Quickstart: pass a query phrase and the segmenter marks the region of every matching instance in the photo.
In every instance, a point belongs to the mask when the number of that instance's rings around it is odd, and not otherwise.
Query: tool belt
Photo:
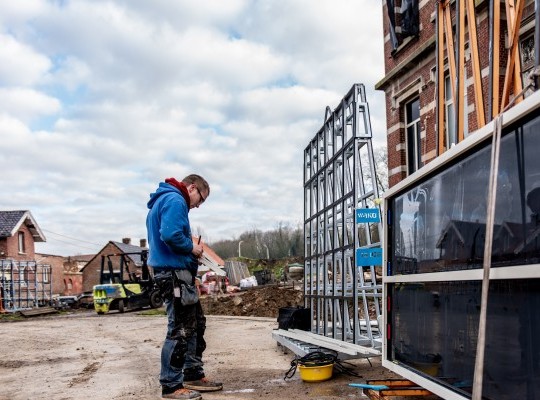
[[[181,305],[185,306],[192,305],[196,304],[199,300],[198,291],[194,283],[194,278],[190,271],[183,269],[178,270],[172,270],[173,288],[174,298],[180,301]]]

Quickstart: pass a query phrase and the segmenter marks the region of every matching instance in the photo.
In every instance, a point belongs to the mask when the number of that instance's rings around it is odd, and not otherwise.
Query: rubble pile
[[[273,317],[277,318],[279,308],[285,307],[304,306],[304,300],[303,291],[289,287],[283,287],[276,285],[268,285],[251,288],[237,293],[222,295],[216,295],[202,296],[200,300],[203,308],[206,315],[254,316],[257,317]]]

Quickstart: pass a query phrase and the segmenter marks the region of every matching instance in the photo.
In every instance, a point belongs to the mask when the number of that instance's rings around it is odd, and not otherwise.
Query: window
[[[25,236],[24,232],[19,232],[18,235],[18,249],[19,253],[24,254],[25,252]]]
[[[455,112],[454,103],[452,97],[452,93],[451,80],[449,74],[445,78],[445,122],[446,144],[446,148],[449,149],[452,145],[457,143],[457,139],[455,123]]]
[[[419,98],[417,98],[405,105],[406,121],[406,130],[408,174],[411,174],[421,167],[421,149],[420,126],[420,109]]]
[[[449,74],[445,78],[445,126],[446,144],[446,148],[450,149],[453,145],[458,143],[458,138],[456,124],[455,105],[452,96],[452,84]],[[464,117],[463,125],[464,137],[468,137],[468,103],[467,88],[465,87],[463,100],[460,103],[464,110]],[[467,81],[467,75],[465,70],[465,81]]]
[[[475,269],[483,266],[485,230],[487,215],[487,189],[489,182],[491,147],[486,145],[437,174],[433,174],[427,179],[395,198],[391,213],[396,216],[393,233],[394,253],[392,261],[400,273],[424,273]],[[540,159],[535,155],[540,146],[540,115],[507,133],[501,140],[495,214],[495,226],[493,242],[492,267],[507,267],[513,265],[540,264]]]
[[[487,206],[486,192],[490,174],[491,140],[484,140],[435,168],[388,198],[388,239],[386,243],[387,260],[385,283],[387,291],[387,352],[382,365],[408,378],[413,374],[431,380],[435,384],[457,393],[462,398],[470,398],[474,371],[482,290],[481,283],[486,232]],[[540,179],[540,159],[536,154],[540,146],[540,116],[533,108],[530,113],[504,128],[501,140],[491,255],[492,277],[490,281],[486,321],[487,326],[483,384],[483,398],[502,400],[539,398],[533,394],[540,393],[540,347],[537,339],[540,335],[539,311],[540,305]],[[447,399],[459,397],[446,394]]]
[[[44,266],[42,270],[43,279],[43,283],[50,283],[50,267],[46,266]]]
[[[534,31],[528,33],[523,36],[520,42],[521,68],[522,72],[522,80],[524,86],[528,84],[528,76],[533,68],[535,64],[535,52]],[[525,97],[533,93],[534,90],[531,88],[525,92]]]

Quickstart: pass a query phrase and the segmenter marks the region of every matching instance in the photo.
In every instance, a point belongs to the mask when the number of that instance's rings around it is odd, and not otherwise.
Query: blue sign
[[[356,266],[360,267],[367,266],[373,266],[382,265],[382,248],[378,247],[372,248],[360,248],[356,250]]]
[[[376,223],[380,222],[380,212],[378,208],[362,208],[360,209],[356,209],[356,222],[359,223],[376,222]]]

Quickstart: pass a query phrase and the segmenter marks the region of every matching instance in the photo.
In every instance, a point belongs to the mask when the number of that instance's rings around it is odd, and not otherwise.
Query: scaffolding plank
[[[48,314],[59,313],[57,312],[59,311],[52,307],[38,307],[40,308],[35,308],[27,310],[23,310],[19,311],[21,315],[25,316],[23,317],[28,317],[44,315]]]
[[[363,393],[372,400],[381,400],[390,399],[393,397],[403,397],[416,396],[421,397],[434,395],[433,393],[419,386],[415,383],[411,381],[403,379],[394,379],[392,380],[368,380],[367,384],[371,386],[380,386],[384,389],[378,390],[371,388],[364,388]]]

